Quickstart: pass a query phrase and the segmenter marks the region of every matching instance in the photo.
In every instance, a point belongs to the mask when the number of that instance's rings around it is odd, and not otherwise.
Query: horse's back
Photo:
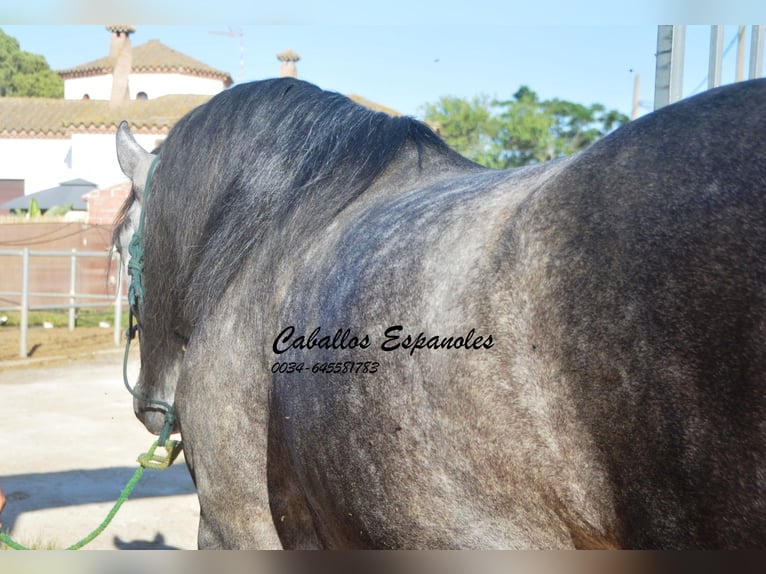
[[[766,168],[764,163],[766,83],[758,82],[710,94],[635,122],[574,158],[516,173],[483,173],[438,183],[371,207],[321,240],[298,272],[284,302],[281,326],[301,317],[296,332],[305,335],[318,324],[331,331],[349,328],[374,342],[368,349],[314,349],[297,356],[308,364],[353,361],[377,363],[377,373],[355,376],[323,373],[274,377],[275,424],[325,544],[343,546],[597,546],[732,547],[765,545],[764,466],[766,270]],[[492,336],[492,345],[470,349],[380,349],[387,327],[402,325],[391,347],[408,333],[435,336]]]
[[[579,156],[533,207],[530,221],[540,224],[530,235],[545,248],[545,280],[541,282],[536,314],[548,318],[545,333],[557,343],[549,358],[560,366],[563,381],[572,389],[572,397],[608,471],[622,544],[633,546],[700,547],[762,547],[766,542],[766,514],[762,506],[766,486],[766,316],[766,84],[763,80],[715,91],[633,123]],[[557,222],[552,229],[545,224],[554,216]],[[553,314],[546,302],[555,302]]]

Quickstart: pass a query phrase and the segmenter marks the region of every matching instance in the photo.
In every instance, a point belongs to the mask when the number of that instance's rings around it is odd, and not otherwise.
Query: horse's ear
[[[116,144],[117,158],[121,169],[125,175],[135,182],[139,166],[151,160],[151,154],[142,148],[137,142],[130,131],[127,122],[122,121],[117,129],[116,138]]]

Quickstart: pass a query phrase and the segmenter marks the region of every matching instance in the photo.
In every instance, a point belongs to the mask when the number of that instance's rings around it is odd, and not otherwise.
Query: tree
[[[442,97],[436,104],[426,104],[425,109],[426,122],[430,125],[455,149],[467,157],[485,165],[491,165],[497,153],[495,149],[495,143],[500,125],[497,118],[492,115],[491,104],[486,96],[481,95],[469,101],[449,96]]]
[[[484,95],[469,102],[456,98],[442,98],[438,104],[425,106],[425,122],[437,127],[445,141],[461,153],[483,165],[496,168],[519,167],[565,156],[584,149],[617,127],[628,122],[628,117],[615,110],[607,110],[602,104],[583,105],[558,99],[542,100],[527,86],[521,86],[509,101],[491,101]]]
[[[6,34],[0,28],[0,97],[33,97],[62,98],[64,94],[64,88],[63,79],[48,66],[47,62],[43,56],[32,54],[21,50],[18,41],[14,38]]]

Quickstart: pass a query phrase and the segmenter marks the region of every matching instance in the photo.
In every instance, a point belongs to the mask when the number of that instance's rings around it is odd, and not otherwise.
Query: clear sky
[[[657,23],[681,22],[696,24],[687,27],[684,95],[705,89],[710,31],[708,23],[727,22],[723,47],[729,47],[736,34],[737,23],[747,24],[746,74],[750,47],[750,24],[766,22],[766,1],[730,0],[726,4],[704,0],[675,3],[646,0],[638,11],[617,0],[581,2],[550,0],[534,3],[511,0],[438,0],[393,0],[383,3],[293,0],[287,3],[228,0],[150,3],[140,0],[131,2],[132,13],[92,0],[68,3],[75,10],[59,11],[60,2],[36,0],[0,9],[0,28],[19,40],[23,50],[43,55],[54,70],[72,67],[107,55],[109,36],[104,24],[130,22],[138,29],[132,38],[134,46],[154,39],[214,67],[229,72],[238,83],[278,75],[277,53],[289,48],[299,53],[298,76],[329,90],[357,94],[410,115],[422,117],[422,106],[447,95],[469,98],[481,94],[500,99],[510,98],[520,85],[527,85],[544,98],[556,97],[586,104],[599,102],[630,115],[636,74],[640,76],[641,113],[649,112],[653,105]],[[732,45],[724,60],[724,83],[734,81],[736,46]],[[24,13],[31,3],[36,11]]]

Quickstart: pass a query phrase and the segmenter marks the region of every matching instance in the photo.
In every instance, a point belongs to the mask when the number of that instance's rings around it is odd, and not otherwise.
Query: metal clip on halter
[[[155,441],[149,451],[139,456],[138,461],[142,467],[158,470],[163,470],[170,467],[182,449],[181,441],[168,439],[161,448],[164,448],[166,452],[162,455],[155,452],[159,445],[159,441]]]

